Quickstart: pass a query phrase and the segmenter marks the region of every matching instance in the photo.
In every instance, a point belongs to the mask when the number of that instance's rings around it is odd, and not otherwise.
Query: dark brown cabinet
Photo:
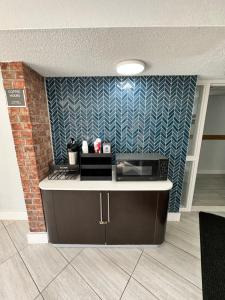
[[[111,192],[109,198],[110,196],[110,221],[107,225],[106,230],[106,237],[107,243],[112,244],[153,244],[154,240],[154,233],[156,216],[157,206],[157,192],[143,192],[135,191],[129,192]]]
[[[126,244],[159,244],[163,242],[165,233],[166,222],[168,203],[168,191],[112,191],[108,192],[94,191],[51,191],[43,190],[42,192],[46,222],[50,242],[58,244],[105,244],[113,245]]]
[[[99,192],[95,192],[89,191],[85,192],[75,191],[43,191],[43,198],[45,214],[49,237],[49,241],[53,243],[72,244],[72,243],[79,244],[105,244],[105,227],[99,224],[100,216],[100,196]]]

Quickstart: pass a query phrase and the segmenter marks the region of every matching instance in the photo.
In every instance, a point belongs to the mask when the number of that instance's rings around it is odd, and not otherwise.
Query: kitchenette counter
[[[56,244],[93,244],[126,245],[138,245],[161,244],[164,239],[169,197],[169,192],[172,187],[172,183],[170,180],[160,181],[116,181],[115,176],[115,172],[113,172],[112,181],[81,181],[79,175],[76,179],[70,180],[50,180],[47,178],[40,182],[42,196],[49,239],[49,242]]]
[[[40,182],[39,186],[41,190],[62,190],[67,191],[65,190],[71,191],[75,190],[82,191],[167,191],[171,189],[173,185],[169,179],[164,181],[116,181],[115,177],[115,173],[113,171],[113,176],[111,181],[81,181],[79,176],[73,180],[50,180],[46,178]]]

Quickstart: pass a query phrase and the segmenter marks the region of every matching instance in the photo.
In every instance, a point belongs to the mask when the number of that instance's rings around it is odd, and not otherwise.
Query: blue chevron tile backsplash
[[[142,77],[89,77],[67,78],[47,78],[46,81],[51,123],[54,153],[55,159],[66,158],[66,144],[71,136],[81,143],[83,139],[93,142],[98,136],[104,141],[111,141],[113,154],[117,152],[159,152],[169,157],[169,177],[173,183],[173,188],[170,194],[169,211],[174,212],[179,211],[183,180],[186,155],[187,151],[192,114],[192,110],[197,77],[193,76],[146,76]]]

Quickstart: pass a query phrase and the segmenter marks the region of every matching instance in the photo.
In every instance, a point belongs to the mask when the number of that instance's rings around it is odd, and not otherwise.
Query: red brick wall
[[[47,102],[44,83],[44,78],[21,62],[13,62],[9,63],[2,63],[1,67],[4,87],[7,89],[10,88],[21,88],[25,90],[26,108],[8,108],[17,157],[28,216],[30,231],[35,232],[39,232],[46,231],[41,195],[39,187],[39,182],[47,175],[48,169],[48,165],[52,160],[52,153],[48,112]]]

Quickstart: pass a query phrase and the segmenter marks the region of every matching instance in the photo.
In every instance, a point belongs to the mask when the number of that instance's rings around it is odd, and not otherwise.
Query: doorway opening
[[[192,205],[192,210],[199,210],[203,209],[225,211],[225,86],[211,86],[209,92],[208,102],[202,139],[200,150],[199,163],[198,161],[197,173]]]

